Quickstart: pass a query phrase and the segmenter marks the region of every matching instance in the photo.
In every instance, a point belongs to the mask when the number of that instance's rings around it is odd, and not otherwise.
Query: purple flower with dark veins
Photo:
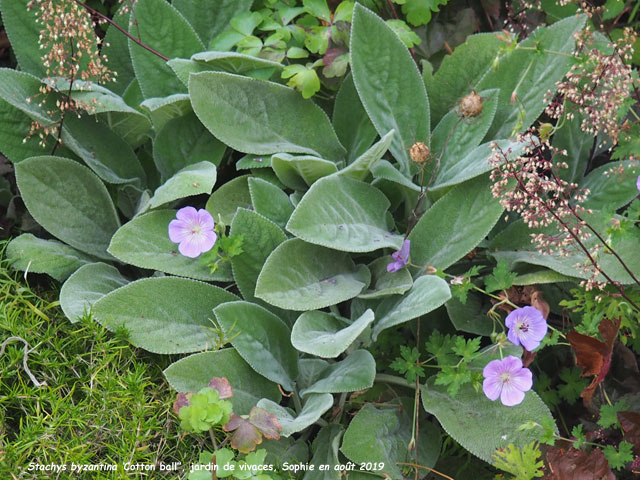
[[[532,373],[528,368],[524,368],[522,362],[519,358],[512,356],[508,356],[501,360],[493,360],[486,365],[483,371],[484,380],[483,385],[483,391],[490,400],[494,401],[500,398],[501,402],[506,406],[514,406],[519,404],[524,400],[525,392],[532,388]]]
[[[389,273],[393,273],[405,267],[409,260],[410,244],[410,240],[406,239],[403,242],[401,249],[392,254],[393,261],[387,265],[387,270]]]
[[[528,351],[532,351],[539,346],[547,331],[547,323],[542,313],[534,307],[530,306],[526,306],[513,311],[506,317],[505,324],[509,330],[507,336],[510,341],[515,345],[520,345]]]
[[[190,258],[196,258],[202,253],[206,252],[212,249],[217,237],[216,233],[213,231],[214,225],[214,220],[210,213],[204,209],[197,210],[193,207],[188,206],[177,211],[176,218],[169,223],[168,231],[170,240],[175,243],[179,244],[178,249],[181,254]]]

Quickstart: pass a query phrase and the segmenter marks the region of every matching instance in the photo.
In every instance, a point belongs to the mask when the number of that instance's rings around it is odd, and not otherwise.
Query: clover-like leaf
[[[273,439],[277,440],[280,438],[279,433],[282,428],[274,415],[259,407],[253,407],[247,419],[232,413],[229,420],[223,428],[224,431],[229,432],[234,431],[231,441],[231,446],[242,453],[248,453],[254,450],[258,444],[262,443],[262,436],[268,439]]]

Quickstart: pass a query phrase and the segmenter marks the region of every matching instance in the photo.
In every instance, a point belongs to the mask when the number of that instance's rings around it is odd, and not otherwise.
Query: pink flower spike
[[[197,210],[193,207],[188,206],[177,211],[176,218],[169,223],[168,231],[170,240],[175,243],[179,244],[178,249],[181,254],[190,258],[196,258],[202,253],[206,252],[212,249],[215,243],[217,236],[213,229],[215,225],[213,218],[209,212],[204,209]]]
[[[520,345],[528,351],[532,351],[539,346],[547,331],[547,323],[542,313],[534,307],[530,306],[526,306],[513,311],[506,317],[505,324],[509,330],[507,336],[510,341],[515,345]]]
[[[493,360],[486,365],[483,371],[484,380],[483,385],[483,391],[490,400],[494,401],[500,398],[501,402],[506,406],[514,406],[519,404],[524,400],[525,392],[532,388],[532,373],[528,368],[524,368],[522,362],[519,358],[512,356],[508,356],[501,360]]]

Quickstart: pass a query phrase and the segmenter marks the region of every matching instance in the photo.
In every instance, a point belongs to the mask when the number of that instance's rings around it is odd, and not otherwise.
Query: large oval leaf
[[[114,332],[123,327],[128,331],[128,338],[131,343],[152,352],[167,354],[192,352],[212,347],[220,340],[214,330],[213,315],[212,310],[222,303],[238,300],[236,296],[223,289],[198,281],[174,277],[158,277],[138,280],[109,293],[94,304],[93,311],[94,318]]]
[[[560,81],[568,71],[572,64],[572,57],[575,41],[573,37],[584,25],[587,16],[581,15],[564,19],[550,26],[540,28],[499,61],[497,68],[490,68],[476,85],[478,91],[490,88],[500,88],[498,108],[493,125],[489,131],[488,138],[509,138],[515,126],[519,132],[529,126],[536,120],[545,108],[544,96],[557,90],[556,82]],[[515,94],[517,102],[513,100]]]
[[[541,424],[544,418],[552,418],[548,408],[534,391],[527,392],[523,403],[510,407],[503,406],[499,401],[493,402],[486,397],[483,391],[476,391],[471,384],[464,384],[454,398],[448,394],[445,387],[434,385],[434,381],[428,381],[426,386],[421,388],[422,405],[427,412],[434,415],[448,434],[467,450],[490,464],[495,450],[504,448],[511,444],[521,448],[530,443],[539,440],[539,431],[519,429],[521,425],[531,421]]]
[[[374,312],[368,308],[364,314],[350,324],[326,312],[316,311],[305,312],[298,318],[291,331],[291,342],[297,350],[324,358],[335,358],[347,349],[374,319]]]
[[[347,148],[348,153],[347,164],[351,163],[368,149],[378,135],[362,104],[359,97],[351,74],[348,74],[344,79],[336,96],[332,119],[333,125],[338,136],[343,145]]]
[[[47,240],[38,238],[31,234],[24,233],[10,241],[7,247],[6,256],[12,268],[26,272],[41,273],[47,274],[59,281],[63,281],[81,266],[94,261],[92,258],[56,240]]]
[[[292,189],[304,191],[315,182],[321,178],[337,172],[338,168],[334,162],[316,157],[307,155],[293,155],[282,153],[271,156],[271,161],[273,170],[280,181],[286,186]]]
[[[461,184],[439,200],[423,215],[409,235],[411,242],[411,263],[423,266],[430,265],[444,270],[468,253],[484,239],[499,219],[504,209],[497,199],[492,196],[491,183],[488,174]]]
[[[156,270],[175,275],[208,281],[231,281],[231,270],[228,262],[223,263],[221,268],[212,273],[210,268],[200,259],[194,259],[183,256],[178,253],[178,245],[169,240],[168,231],[168,226],[171,220],[175,219],[176,212],[172,210],[158,210],[134,218],[119,229],[112,238],[109,251],[113,256],[124,262],[143,268]]]
[[[216,167],[212,162],[204,161],[192,165],[186,166],[170,178],[162,185],[158,187],[149,202],[149,208],[156,208],[167,203],[186,197],[207,193],[211,193],[217,177]]]
[[[248,184],[251,197],[251,202],[256,212],[264,216],[276,224],[283,229],[288,221],[293,211],[293,207],[287,194],[280,188],[269,181],[254,177],[249,177]]]
[[[144,43],[169,58],[187,58],[194,53],[203,50],[203,44],[191,26],[173,6],[163,0],[137,0],[132,17],[129,27],[129,31],[134,37],[143,39]],[[129,40],[129,48],[134,69],[143,94],[145,98],[162,97],[184,91],[184,87],[164,60]]]
[[[370,282],[370,274],[367,268],[361,265],[357,267],[349,255],[323,247],[310,244],[298,239],[291,239],[278,246],[268,258],[258,278],[255,295],[268,303],[285,309],[302,311],[319,309],[342,302],[358,295]]]
[[[373,385],[376,371],[376,366],[374,358],[368,350],[356,350],[341,361],[329,365],[321,374],[317,381],[313,384],[299,393],[304,396],[313,393],[336,393],[357,391],[369,388]]]
[[[232,387],[233,395],[229,400],[233,405],[234,412],[240,415],[247,415],[260,399],[264,398],[279,402],[281,398],[277,385],[258,374],[247,364],[233,348],[228,348],[220,350],[194,354],[176,361],[164,370],[164,374],[171,387],[181,393],[196,392],[207,386],[214,376],[227,378]]]
[[[214,3],[209,0],[173,0],[173,5],[180,11],[193,27],[196,31],[204,44],[209,45],[214,37],[228,26],[230,20],[238,14],[249,10],[253,1],[251,0],[218,0]]]
[[[411,320],[434,310],[444,304],[451,296],[450,290],[446,281],[438,277],[431,275],[427,275],[418,278],[414,283],[413,286],[406,295],[399,297],[389,297],[381,302],[376,311],[377,320],[373,328],[372,334],[374,341],[382,330]]]
[[[218,166],[227,147],[212,135],[202,124],[192,111],[185,115],[170,119],[157,133],[153,143],[153,154],[154,162],[164,181],[169,178],[187,166],[204,161],[208,161]]]
[[[426,90],[417,67],[405,45],[390,27],[377,15],[359,4],[355,5],[351,35],[351,63],[353,78],[361,100],[378,133],[382,137],[392,129],[396,131],[390,147],[392,154],[401,165],[403,173],[408,173],[411,162],[408,149],[417,141],[422,141],[428,144],[430,136],[430,108]]]
[[[435,128],[432,135],[431,154],[440,161],[440,169],[451,161],[455,162],[462,158],[479,145],[492,124],[497,109],[499,89],[490,89],[478,93],[482,98],[483,107],[480,114],[475,117],[466,119],[455,109],[446,114]]]
[[[338,162],[344,157],[345,151],[338,139],[325,113],[310,100],[303,100],[298,93],[292,89],[278,84],[221,72],[204,72],[190,75],[189,91],[193,108],[202,122],[214,136],[233,148],[246,153],[261,154],[270,154],[283,152],[312,154]]]
[[[100,262],[88,264],[80,268],[69,277],[60,290],[60,305],[67,318],[73,323],[77,322],[83,315],[90,312],[93,304],[102,297],[110,292],[127,284],[128,280],[123,277],[115,267]]]
[[[402,246],[402,237],[389,232],[386,217],[390,203],[383,193],[369,184],[347,177],[331,176],[317,181],[304,196],[294,211],[286,227],[288,231],[308,242],[346,252],[367,252],[387,247],[398,249]]]
[[[341,451],[351,460],[358,463],[370,462],[374,463],[383,462],[382,472],[386,474],[386,478],[399,479],[405,478],[398,463],[413,461],[415,453],[407,450],[411,438],[414,408],[412,399],[401,398],[402,408],[377,408],[370,404],[366,404],[352,420],[344,436]],[[429,421],[425,418],[420,418],[419,438],[417,455],[419,464],[431,468],[435,463],[440,453],[440,438],[441,432]],[[366,472],[366,478],[371,477],[370,472]]]
[[[249,301],[254,301],[256,284],[260,272],[266,260],[273,250],[281,243],[286,240],[286,236],[280,228],[256,212],[244,209],[238,209],[231,226],[231,236],[242,235],[244,248],[242,252],[231,259],[233,270],[234,279],[243,297]]]
[[[239,301],[225,303],[215,308],[214,312],[218,323],[237,351],[251,366],[254,370],[266,378],[282,385],[286,390],[294,391],[294,380],[298,374],[298,354],[291,344],[290,331],[284,322],[271,312],[253,303]]]
[[[48,231],[61,240],[82,251],[104,259],[111,259],[107,251],[110,239],[120,225],[114,206],[105,187],[95,174],[87,168],[72,160],[50,156],[28,158],[16,165],[16,179],[24,202],[34,219]]]
[[[81,158],[104,182],[117,184],[128,183],[136,183],[140,185],[146,184],[146,176],[138,158],[131,147],[117,134],[111,130],[108,125],[93,119],[86,115],[81,118],[71,114],[65,121],[62,128],[62,140],[68,148]]]

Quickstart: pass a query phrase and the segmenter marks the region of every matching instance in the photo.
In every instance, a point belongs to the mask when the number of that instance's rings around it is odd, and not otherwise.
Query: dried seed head
[[[481,114],[483,107],[483,100],[481,96],[474,91],[465,96],[460,100],[459,107],[461,113],[464,118],[476,117]]]
[[[422,163],[426,162],[429,158],[431,154],[429,147],[425,143],[421,142],[415,142],[410,148],[410,156],[413,161],[417,163]]]

